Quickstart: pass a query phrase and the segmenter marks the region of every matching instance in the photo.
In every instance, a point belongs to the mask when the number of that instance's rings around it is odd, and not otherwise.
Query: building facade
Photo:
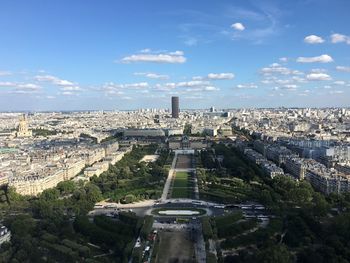
[[[179,118],[179,97],[174,96],[171,98],[172,108],[172,118]]]
[[[22,114],[19,120],[19,124],[18,129],[16,133],[16,137],[31,137],[32,135],[32,131],[28,129],[28,127],[27,118],[25,114]]]

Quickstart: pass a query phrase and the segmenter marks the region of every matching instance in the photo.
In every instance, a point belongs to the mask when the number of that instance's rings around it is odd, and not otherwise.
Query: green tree
[[[98,186],[95,185],[91,183],[88,183],[85,187],[86,195],[86,199],[91,202],[95,203],[102,200],[103,199],[101,191]]]
[[[34,231],[36,224],[34,220],[31,216],[27,215],[19,215],[11,221],[9,222],[9,226],[12,233],[12,234],[20,237],[28,235],[32,235]]]
[[[306,204],[312,200],[312,192],[308,189],[296,187],[296,188],[291,189],[291,191],[289,191],[287,195],[288,199],[297,204],[300,205]]]
[[[313,199],[314,207],[313,211],[315,215],[319,215],[322,216],[326,215],[330,208],[330,204],[326,201],[325,197],[321,193],[315,192],[314,191]]]
[[[261,251],[258,258],[261,259],[258,261],[265,263],[277,263],[275,262],[282,263],[288,263],[292,262],[292,257],[290,253],[285,245],[275,245],[267,248]]]
[[[76,188],[75,183],[72,181],[63,181],[59,183],[58,182],[57,188],[61,193],[65,194],[69,194],[73,193]]]
[[[259,199],[260,197],[260,201],[264,204],[268,205],[268,206],[273,204],[273,201],[270,191],[269,191],[265,189],[261,192]]]
[[[42,192],[40,196],[40,199],[47,201],[51,200],[55,200],[59,198],[60,197],[60,193],[58,189],[54,188],[50,188],[52,189],[48,189]]]
[[[185,124],[183,134],[188,136],[192,135],[191,134],[192,125],[190,124]]]
[[[135,197],[134,195],[130,194],[129,194],[124,197],[124,201],[126,204],[134,202],[136,198]]]

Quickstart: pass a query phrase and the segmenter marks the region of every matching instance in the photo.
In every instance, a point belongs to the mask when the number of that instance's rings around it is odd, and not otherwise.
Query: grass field
[[[191,175],[189,173],[185,172],[176,172],[176,173],[173,185],[172,194],[172,198],[190,198],[192,194],[192,188],[190,184],[190,179]]]
[[[172,187],[186,187],[188,186],[190,174],[186,172],[176,172],[176,176],[174,182],[174,186]]]
[[[188,188],[173,188],[172,194],[172,198],[189,198],[190,196],[190,192]]]

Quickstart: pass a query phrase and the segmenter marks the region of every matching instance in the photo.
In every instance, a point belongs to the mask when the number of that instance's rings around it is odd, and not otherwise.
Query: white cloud
[[[333,79],[327,74],[323,73],[311,73],[306,76],[306,79],[312,81],[324,81]]]
[[[232,73],[209,73],[207,77],[208,79],[213,80],[221,80],[228,79],[232,79],[236,76]]]
[[[7,93],[12,94],[34,94],[39,92],[36,90],[25,90],[17,89],[15,90],[10,91]]]
[[[345,92],[341,90],[332,90],[328,93],[332,95],[337,94],[342,94]]]
[[[197,45],[198,41],[198,39],[193,37],[188,37],[184,40],[184,44],[188,46],[193,46]]]
[[[274,63],[269,66],[270,67],[265,67],[261,69],[261,73],[265,75],[277,74],[288,75],[298,75],[302,74],[300,71],[296,70],[292,70],[288,68],[284,67],[277,63]]]
[[[122,90],[134,89],[139,90],[137,89],[142,89],[149,88],[149,84],[146,82],[133,83],[123,84],[119,84],[111,82],[107,83],[105,83],[100,90],[106,94],[117,95],[121,95],[126,93]]]
[[[314,73],[324,73],[328,71],[325,69],[317,68],[315,69],[311,69],[311,72]]]
[[[208,75],[203,77],[201,76],[196,76],[192,77],[192,80],[196,81],[209,80],[227,80],[235,78],[235,75],[232,73],[209,73]]]
[[[149,73],[145,75],[147,77],[153,79],[169,79],[169,76],[167,75],[162,75],[153,73]]]
[[[148,88],[149,86],[150,85],[146,82],[139,82],[141,83],[137,83],[125,84],[120,87],[125,88],[133,88],[137,89],[144,88]]]
[[[38,75],[34,77],[34,79],[40,82],[48,82],[55,85],[62,86],[71,86],[76,85],[72,82],[67,80],[61,79],[55,76],[49,75]]]
[[[345,81],[337,80],[339,81],[334,81],[334,84],[337,85],[344,85],[347,83]]]
[[[306,36],[304,39],[304,42],[310,44],[318,44],[326,42],[324,41],[325,40],[320,37],[315,35],[314,35],[308,35],[310,36]]]
[[[75,96],[79,94],[77,93],[76,93],[73,91],[63,91],[60,93],[59,94],[66,96]]]
[[[298,76],[294,76],[293,75],[292,80],[299,83],[304,83],[308,81],[304,80],[306,79]]]
[[[7,76],[12,75],[12,73],[8,71],[0,71],[0,76]]]
[[[179,87],[189,87],[204,86],[208,86],[209,84],[209,82],[207,81],[198,80],[194,80],[192,81],[182,82],[176,83],[176,86]]]
[[[184,52],[182,51],[176,51],[168,53],[171,55],[178,56],[184,56]]]
[[[201,100],[205,99],[203,96],[199,95],[194,95],[192,96],[187,96],[183,97],[186,99],[193,100]]]
[[[17,84],[13,82],[0,82],[0,87],[16,87]]]
[[[78,86],[65,86],[61,88],[61,90],[66,91],[81,91],[81,88]]]
[[[161,84],[159,84],[159,83],[155,85],[154,89],[158,91],[168,91],[184,93],[193,92],[219,91],[219,88],[212,86],[210,82],[205,80],[190,80],[192,81],[188,81],[178,82],[176,83],[172,82]],[[178,88],[181,88],[178,90],[174,90]]]
[[[147,53],[151,52],[151,49],[147,48],[140,50],[140,53]]]
[[[308,96],[310,94],[306,92],[307,93],[303,92],[305,93],[299,93],[296,95],[301,96]]]
[[[300,63],[327,63],[332,62],[334,61],[332,57],[326,54],[322,54],[324,55],[313,57],[298,57],[296,61]]]
[[[271,93],[267,96],[274,97],[278,96],[282,97],[285,95],[282,93],[277,93],[273,92],[275,93]],[[277,87],[276,92],[278,89]]]
[[[219,91],[219,88],[212,86],[206,86],[205,88],[204,86],[204,91]]]
[[[78,84],[64,79],[59,78],[55,76],[49,75],[38,75],[33,78],[37,81],[40,82],[48,83],[59,87],[61,92],[59,94],[67,96],[76,95],[83,90]]]
[[[284,90],[289,91],[296,91],[298,87],[298,85],[292,84],[289,84],[281,86],[276,86],[271,89],[271,90],[276,91]]]
[[[278,79],[274,80],[275,83],[280,84],[288,84],[292,82],[292,80],[288,79]]]
[[[230,11],[230,16],[239,21],[245,21],[250,20],[254,21],[254,26],[248,30],[244,31],[243,35],[241,31],[235,30],[233,33],[231,32],[226,33],[225,31],[222,33],[231,36],[232,40],[243,39],[251,41],[255,44],[260,44],[264,43],[267,38],[281,34],[285,29],[280,20],[282,12],[276,5],[272,4],[273,5],[260,4],[261,1],[255,1],[255,11],[248,9],[242,9],[237,6],[234,6],[230,8],[226,8]]]
[[[109,83],[105,83],[103,86],[103,89],[118,89],[122,88],[122,85],[121,84],[117,84],[112,82],[107,82]]]
[[[264,79],[264,80],[261,81],[261,83],[265,84],[269,84],[273,82],[274,81]]]
[[[288,60],[288,58],[286,57],[283,57],[279,58],[279,61],[283,62],[287,62]]]
[[[7,92],[10,94],[29,94],[38,93],[41,89],[41,87],[39,85],[31,83],[24,83],[6,82],[0,82],[0,87],[9,88],[13,89]]]
[[[293,84],[288,84],[283,86],[280,88],[291,91],[295,91],[298,87],[297,85]]]
[[[176,83],[171,83],[159,84],[159,83],[155,85],[155,90],[160,91],[169,91],[175,88],[176,88]]]
[[[238,84],[236,87],[236,88],[241,89],[255,89],[259,87],[255,84],[253,83],[249,83],[247,84]]]
[[[292,84],[303,83],[307,82],[307,80],[303,77],[298,76],[304,73],[298,72],[298,74],[297,75],[293,75],[291,76],[287,74],[278,75],[278,77],[274,76],[275,75],[264,74],[264,79],[260,81],[262,82],[260,83],[267,84],[288,85]]]
[[[343,72],[347,72],[350,73],[350,67],[342,66],[338,66],[337,65],[336,70]]]
[[[186,57],[184,57],[184,55],[183,51],[174,51],[176,52],[162,53],[156,54],[150,53],[132,54],[134,55],[127,56],[121,59],[121,62],[126,63],[142,62],[161,63],[173,63],[171,64],[178,63],[185,63],[186,61]],[[147,52],[151,52],[150,50]]]
[[[236,94],[238,95],[233,95],[236,97],[240,99],[249,100],[247,99],[251,99],[254,97],[252,95],[244,94]]]
[[[192,92],[190,93],[197,92],[208,92],[219,91],[220,89],[214,86],[203,86],[199,87],[191,87],[184,90],[185,91],[180,91],[180,93],[187,93]]]
[[[35,84],[29,83],[25,84],[17,84],[16,88],[21,89],[36,90],[42,89],[41,88],[41,87]]]
[[[244,31],[245,30],[245,26],[241,23],[238,22],[233,24],[232,23],[231,28],[232,28],[239,31]]]
[[[105,90],[105,94],[108,95],[123,95],[126,93],[121,91],[110,89],[106,88],[108,89]]]
[[[350,44],[350,36],[348,36],[341,34],[336,33],[331,35],[331,42],[334,43],[339,43],[346,42],[344,43]]]
[[[168,75],[164,75],[155,73],[147,72],[149,73],[145,72],[137,72],[133,74],[137,76],[142,76],[152,79],[169,79],[169,76]]]

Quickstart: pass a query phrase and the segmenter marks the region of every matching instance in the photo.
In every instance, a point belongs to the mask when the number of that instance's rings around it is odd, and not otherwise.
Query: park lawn
[[[189,182],[188,183],[190,175],[190,174],[186,172],[176,172],[176,174],[173,187],[187,187]]]
[[[186,172],[176,172],[175,178],[174,180],[172,194],[172,198],[190,198],[191,196],[192,189],[190,185],[189,186],[190,174]]]
[[[172,193],[172,198],[189,198],[190,196],[189,197],[190,191],[189,193],[189,188],[185,188],[187,187],[183,188],[173,188]]]

